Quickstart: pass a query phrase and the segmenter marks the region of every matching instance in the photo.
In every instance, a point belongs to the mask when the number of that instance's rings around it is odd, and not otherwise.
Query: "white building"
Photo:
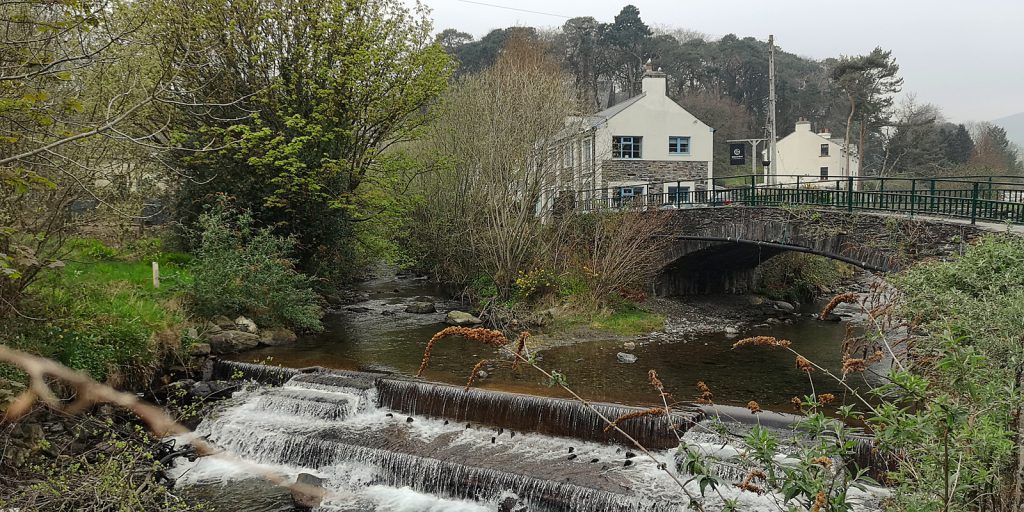
[[[584,199],[603,196],[617,201],[646,194],[668,194],[680,201],[688,200],[690,191],[704,189],[713,176],[713,147],[714,129],[705,124],[667,96],[666,73],[652,70],[649,62],[642,80],[642,93],[588,117],[567,119],[567,133],[553,146],[563,155],[561,171],[553,190],[583,192]],[[608,189],[593,196],[589,192],[596,189]],[[657,184],[657,190],[651,190],[653,182]]]
[[[796,184],[799,178],[801,185],[805,183],[812,184],[817,181],[833,180],[850,176],[859,177],[859,156],[855,145],[848,145],[851,152],[849,161],[850,169],[846,169],[846,152],[848,146],[842,138],[833,138],[828,129],[817,133],[812,131],[810,122],[802,119],[795,124],[795,131],[777,142],[776,156],[777,160],[776,171],[778,184]],[[767,160],[767,152],[762,154]]]

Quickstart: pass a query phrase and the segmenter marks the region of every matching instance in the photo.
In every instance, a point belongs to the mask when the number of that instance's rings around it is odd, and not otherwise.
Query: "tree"
[[[185,125],[180,136],[197,144],[205,134],[214,133],[228,145],[220,152],[196,158],[186,154],[179,161],[204,181],[185,184],[179,197],[188,219],[195,219],[215,193],[235,195],[241,208],[251,210],[258,220],[295,239],[304,269],[336,282],[349,278],[356,259],[365,254],[357,244],[360,227],[389,206],[379,201],[400,195],[408,169],[396,147],[417,137],[430,117],[430,106],[446,87],[453,63],[430,34],[430,23],[423,9],[410,10],[399,0],[210,0],[199,3],[169,0],[169,8],[192,13],[192,25],[178,28],[206,42],[212,53],[223,57],[215,66],[190,67],[185,87],[214,81],[220,90],[238,91],[250,99],[235,113],[222,113],[223,122]],[[374,193],[380,189],[397,190],[389,194]],[[218,26],[228,28],[222,32],[209,29]]]
[[[576,88],[582,95],[583,103],[595,109],[599,108],[598,89],[598,78],[602,71],[603,58],[599,56],[600,46],[601,24],[592,17],[576,17],[568,20],[562,27],[560,42],[564,50],[564,58],[569,69],[573,74]]]
[[[897,76],[899,68],[889,51],[876,47],[872,52],[866,55],[852,57],[844,56],[834,63],[831,72],[831,77],[836,87],[846,95],[849,106],[848,116],[846,121],[845,140],[849,149],[853,124],[856,119],[859,126],[859,140],[858,149],[863,159],[867,152],[865,142],[868,132],[885,125],[888,119],[893,102],[892,95],[900,91],[904,80]],[[846,150],[846,169],[850,168],[850,158],[852,151]]]
[[[946,159],[953,164],[966,164],[969,160],[974,150],[974,142],[965,125],[961,123],[957,125],[946,125],[941,128],[942,143]]]
[[[999,126],[988,123],[980,123],[975,127],[973,140],[975,141],[974,150],[969,160],[970,165],[979,171],[1015,174],[1022,170],[1022,166],[1015,149],[1008,140],[1005,129]]]
[[[649,56],[649,47],[652,30],[641,20],[639,9],[632,5],[627,5],[614,17],[614,22],[603,26],[601,35],[602,45],[611,57],[611,63],[609,67],[610,76],[615,80],[628,96],[634,96],[640,93],[641,80],[644,70],[644,64]]]
[[[70,222],[77,217],[71,206],[84,211],[97,204],[132,222],[142,221],[141,201],[133,201],[135,208],[124,210],[116,201],[131,195],[135,198],[164,173],[158,159],[175,142],[168,137],[167,120],[177,105],[193,105],[201,114],[206,99],[178,86],[183,62],[191,57],[198,64],[209,58],[188,38],[158,38],[147,22],[156,8],[152,2],[55,2],[31,0],[23,2],[3,2],[0,17],[5,36],[0,42],[0,317],[15,308],[18,297],[45,268],[59,264],[63,241],[71,232]]]
[[[448,28],[437,34],[435,40],[448,54],[453,55],[462,47],[473,42],[474,38],[471,34],[459,31],[453,28]]]
[[[558,62],[546,55],[542,47],[521,36],[508,40],[495,65],[481,73],[460,79],[446,95],[438,109],[439,114],[423,144],[423,165],[436,171],[421,177],[417,188],[423,202],[414,216],[417,249],[433,272],[447,282],[464,283],[480,275],[489,276],[503,298],[510,295],[519,270],[529,270],[540,252],[540,241],[543,227],[534,209],[559,168],[561,159],[542,148],[566,128],[566,117],[577,112],[576,92]]]

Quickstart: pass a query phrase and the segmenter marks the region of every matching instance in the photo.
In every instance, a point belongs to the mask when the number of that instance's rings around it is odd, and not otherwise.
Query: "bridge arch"
[[[981,231],[977,226],[926,219],[911,219],[900,216],[822,210],[769,207],[716,207],[683,209],[672,212],[670,237],[672,241],[663,256],[662,271],[656,282],[655,291],[658,295],[679,295],[721,293],[746,293],[756,288],[756,267],[776,255],[789,251],[803,252],[827,257],[876,272],[900,270],[915,261],[930,258],[941,258],[960,250],[961,246],[979,235]]]

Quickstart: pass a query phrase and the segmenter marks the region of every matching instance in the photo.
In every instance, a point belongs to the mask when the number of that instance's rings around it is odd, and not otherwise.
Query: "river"
[[[791,398],[813,393],[807,374],[796,369],[793,356],[785,351],[755,347],[732,350],[735,339],[720,331],[681,335],[662,335],[653,340],[641,338],[634,350],[628,350],[638,358],[635,364],[618,363],[616,353],[624,351],[622,337],[598,335],[588,341],[542,350],[540,365],[549,370],[557,370],[567,377],[569,386],[586,399],[630,405],[656,405],[660,399],[647,382],[648,369],[655,369],[668,390],[679,402],[695,399],[697,381],[704,381],[712,390],[716,404],[743,405],[754,399],[765,409],[792,413]],[[294,345],[266,347],[234,356],[235,360],[295,367],[321,366],[326,368],[383,370],[412,376],[418,369],[427,340],[443,326],[444,312],[460,305],[444,299],[438,288],[426,282],[407,279],[382,279],[362,285],[363,299],[325,317],[325,332],[301,337]],[[740,336],[768,335],[793,341],[793,348],[827,369],[838,370],[841,365],[841,345],[847,330],[846,323],[824,322],[810,317],[822,304],[811,304],[798,315],[788,317],[792,323],[756,324],[743,328]],[[449,338],[435,346],[425,379],[454,384],[464,384],[477,360],[497,356],[492,349],[458,338]],[[487,367],[488,377],[475,381],[475,387],[548,396],[566,396],[562,390],[548,386],[546,378],[531,368]],[[834,393],[840,405],[845,399],[843,386],[817,373],[812,387],[815,393]],[[405,305],[417,296],[427,296],[436,302],[439,312],[431,314],[404,313]],[[864,376],[857,375],[852,384],[863,384]],[[691,301],[707,300],[698,297],[685,299]]]

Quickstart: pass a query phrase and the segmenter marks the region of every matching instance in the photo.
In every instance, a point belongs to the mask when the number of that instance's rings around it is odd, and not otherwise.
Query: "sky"
[[[1024,0],[976,0],[970,1],[928,0],[734,0],[730,2],[706,0],[633,0],[647,25],[681,27],[717,37],[730,33],[766,40],[773,33],[778,46],[788,52],[817,59],[867,53],[877,46],[892,50],[905,80],[904,93],[913,93],[918,102],[937,104],[951,122],[988,121],[1024,111]],[[514,26],[559,27],[568,17],[591,16],[602,22],[610,22],[629,0],[420,0],[431,9],[436,31],[452,27],[479,37],[493,29]],[[513,7],[519,11],[494,6]]]

